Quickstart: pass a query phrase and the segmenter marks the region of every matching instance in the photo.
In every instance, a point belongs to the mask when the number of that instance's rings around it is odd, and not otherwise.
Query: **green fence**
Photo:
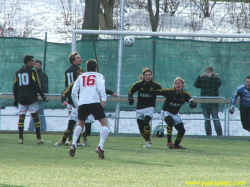
[[[194,82],[199,74],[203,73],[206,66],[213,66],[222,81],[222,85],[220,89],[220,96],[227,98],[231,97],[237,86],[244,83],[245,77],[250,75],[250,42],[209,42],[190,40],[164,39],[159,38],[137,38],[134,47],[124,47],[122,60],[121,95],[126,95],[130,86],[137,80],[144,67],[152,69],[154,73],[155,81],[159,82],[164,88],[168,87],[172,87],[173,81],[177,76],[185,79],[186,87],[184,88],[194,96],[199,96],[201,91],[193,86]],[[23,57],[28,54],[34,56],[34,59],[40,59],[44,62],[44,57],[46,57],[44,64],[45,70],[49,78],[49,92],[59,94],[65,88],[64,81],[64,72],[70,65],[68,57],[71,52],[71,44],[48,43],[37,39],[13,38],[0,38],[0,92],[12,92],[12,87],[14,78],[14,74],[23,64]],[[106,88],[116,91],[117,79],[118,49],[118,39],[109,40],[100,40],[96,41],[96,52],[99,64],[99,69],[106,79]],[[91,58],[95,59],[94,45],[92,41],[79,41],[77,44],[77,50],[80,54],[83,60],[82,66],[85,70],[85,62]],[[46,105],[52,108],[62,108],[61,102],[51,101]],[[121,103],[121,110],[134,110],[135,106],[130,106],[126,103]],[[106,110],[113,111],[116,103],[108,103]],[[187,105],[181,109],[181,112],[191,112]],[[12,101],[5,101],[2,106],[12,105]],[[162,104],[157,104],[157,111],[160,111]],[[200,106],[195,111],[200,112]]]

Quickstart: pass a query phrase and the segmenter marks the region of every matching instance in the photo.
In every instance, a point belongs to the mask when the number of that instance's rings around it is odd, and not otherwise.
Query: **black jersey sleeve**
[[[113,95],[114,92],[112,90],[106,89],[106,94]]]

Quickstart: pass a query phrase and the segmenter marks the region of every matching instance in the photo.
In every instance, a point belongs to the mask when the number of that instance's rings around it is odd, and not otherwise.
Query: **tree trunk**
[[[101,4],[102,8],[101,6],[99,14],[100,16],[100,21],[99,19],[100,25],[100,30],[109,30],[114,28],[113,19],[113,12],[115,1],[116,0],[101,0]]]
[[[155,32],[157,31],[157,29],[159,21],[159,0],[157,0],[155,1],[156,5],[156,11],[155,15],[154,15],[152,7],[152,0],[148,0],[148,9],[150,20],[152,31]]]
[[[85,0],[85,7],[84,20],[82,25],[82,29],[89,30],[99,30],[99,14],[100,4],[100,0]],[[85,40],[94,40],[99,36],[97,35],[82,35],[82,39]]]

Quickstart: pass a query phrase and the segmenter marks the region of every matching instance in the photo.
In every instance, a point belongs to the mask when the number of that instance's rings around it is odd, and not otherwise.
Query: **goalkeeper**
[[[180,143],[185,133],[185,130],[184,125],[181,118],[180,119],[179,111],[182,106],[185,102],[189,103],[190,108],[195,108],[197,107],[197,103],[192,97],[189,92],[188,92],[184,90],[183,89],[185,85],[183,78],[178,77],[174,80],[173,87],[173,88],[164,89],[160,90],[151,90],[151,93],[158,95],[162,95],[162,96],[166,97],[162,110],[162,116],[167,125],[167,138],[168,140],[167,145],[169,149],[186,149],[186,148],[180,145]],[[178,131],[174,145],[172,142],[172,136],[173,126]]]
[[[240,109],[239,107],[240,112],[240,116],[242,125],[244,130],[250,131],[250,76],[247,76],[245,80],[245,84],[240,85],[236,90],[234,94],[231,99],[231,105],[232,105],[229,111],[232,115],[235,111],[235,105],[238,97],[240,97]]]

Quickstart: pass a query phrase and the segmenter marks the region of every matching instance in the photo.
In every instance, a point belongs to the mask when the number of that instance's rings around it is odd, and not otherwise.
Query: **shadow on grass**
[[[23,186],[15,185],[1,184],[0,182],[0,187],[26,187],[28,186]]]

